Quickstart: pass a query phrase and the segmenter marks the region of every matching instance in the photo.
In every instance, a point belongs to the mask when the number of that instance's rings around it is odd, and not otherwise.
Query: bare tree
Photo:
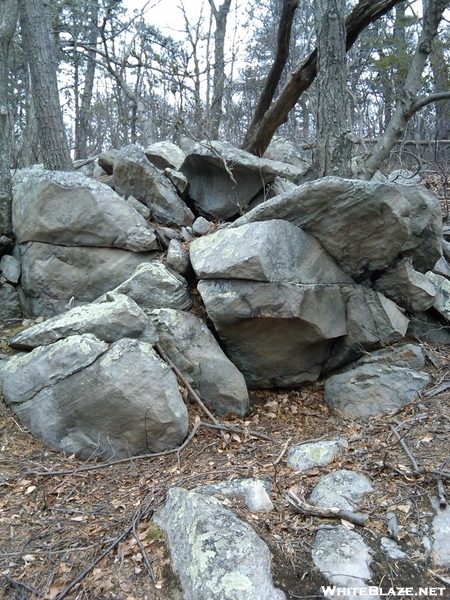
[[[262,155],[267,148],[277,128],[287,120],[289,113],[296,104],[302,94],[313,82],[317,73],[317,48],[302,62],[293,70],[278,97],[264,114],[259,122],[253,122],[247,131],[245,138],[246,142],[244,149],[256,155]],[[347,51],[351,48],[361,33],[369,25],[384,15],[403,0],[361,0],[346,19],[346,45]]]
[[[414,114],[430,103],[450,98],[450,92],[446,91],[418,97],[423,82],[422,77],[423,71],[432,49],[432,43],[437,33],[439,24],[442,18],[444,10],[450,5],[449,0],[429,0],[424,17],[422,31],[401,93],[396,103],[395,110],[383,136],[378,141],[364,165],[360,176],[366,179],[370,179],[376,171],[387,158],[395,145],[402,137],[408,122]]]
[[[222,116],[222,108],[224,92],[225,78],[225,41],[227,20],[232,0],[224,0],[222,4],[217,9],[214,0],[209,0],[215,23],[214,46],[213,94],[210,110],[210,121],[208,129],[208,134],[211,139],[217,139],[219,136],[219,129]]]
[[[18,0],[6,0],[0,3],[0,138],[2,142],[0,146],[0,251],[12,243],[11,207],[12,203],[12,185],[10,172],[11,160],[11,127],[8,97],[8,62],[10,46],[16,27],[18,14]]]

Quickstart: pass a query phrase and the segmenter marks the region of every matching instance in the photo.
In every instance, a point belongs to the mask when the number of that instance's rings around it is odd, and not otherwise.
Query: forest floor
[[[272,499],[275,509],[269,513],[249,513],[241,499],[227,498],[223,502],[256,530],[271,549],[275,584],[285,592],[288,599],[321,597],[320,586],[328,585],[311,563],[311,550],[317,529],[340,521],[296,513],[286,501],[290,488],[307,497],[323,475],[337,469],[350,469],[370,477],[375,491],[365,497],[360,511],[371,515],[365,527],[356,527],[373,551],[372,584],[383,588],[418,587],[446,588],[442,598],[450,598],[450,572],[434,567],[422,538],[431,536],[430,524],[434,513],[430,497],[437,497],[440,484],[450,490],[450,390],[443,389],[449,380],[450,353],[447,347],[424,345],[431,360],[427,367],[433,380],[423,397],[400,411],[360,423],[331,414],[323,398],[323,385],[319,383],[294,390],[255,391],[251,394],[253,409],[248,418],[223,420],[223,424],[241,431],[227,434],[226,445],[220,431],[200,425],[184,450],[155,458],[130,459],[116,464],[82,462],[46,448],[18,423],[10,409],[0,401],[0,600],[89,600],[182,600],[179,583],[171,572],[169,552],[163,535],[151,520],[153,512],[163,505],[168,489],[177,485],[191,490],[203,484],[252,477],[269,481],[272,486]],[[293,443],[346,437],[350,445],[344,455],[329,466],[299,474],[286,466],[286,451]],[[388,535],[386,511],[395,511],[400,527],[398,541],[410,559],[394,561],[380,551],[379,538]],[[197,422],[207,420],[197,405],[189,405],[191,430]],[[415,472],[405,446],[423,472]],[[271,437],[270,441],[253,436],[251,432]],[[405,448],[400,445],[394,430],[401,435]],[[442,472],[442,477],[429,471]]]

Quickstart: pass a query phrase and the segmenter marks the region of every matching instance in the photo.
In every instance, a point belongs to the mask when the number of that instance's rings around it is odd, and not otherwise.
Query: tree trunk
[[[433,77],[436,90],[444,90],[450,88],[450,71],[442,46],[435,44],[430,55]],[[450,101],[444,101],[436,104],[435,108],[436,112],[435,139],[440,140],[450,139]]]
[[[208,134],[211,139],[218,139],[220,123],[222,118],[222,108],[224,92],[225,78],[225,59],[224,52],[227,18],[229,13],[232,0],[224,0],[223,4],[217,10],[213,0],[209,0],[214,18],[216,27],[214,38],[214,63],[213,86],[213,97],[210,110],[210,124]]]
[[[274,96],[289,55],[290,42],[293,22],[294,21],[295,11],[298,6],[299,0],[283,0],[283,5],[279,25],[277,37],[277,45],[275,58],[268,75],[265,81],[264,86],[243,143],[244,148],[250,141],[248,137],[253,129],[260,123],[264,115],[269,108]]]
[[[403,89],[397,101],[393,115],[384,134],[378,142],[364,165],[360,176],[365,179],[370,179],[388,157],[393,148],[403,135],[407,124],[412,115],[429,102],[423,100],[418,101],[417,95],[422,85],[422,74],[432,48],[432,43],[435,36],[444,11],[450,4],[449,0],[430,0],[424,17],[423,27],[414,56],[407,75]]]
[[[57,79],[57,66],[53,41],[50,34],[51,28],[49,10],[49,0],[19,0],[20,21],[24,43],[27,55],[31,79],[33,99],[44,167],[50,170],[72,170],[73,166],[68,145],[60,106]]]
[[[98,39],[98,24],[99,4],[99,0],[93,0],[89,3],[90,11],[89,20],[90,26],[89,41],[89,48],[85,74],[84,77],[84,85],[79,112],[79,117],[78,138],[76,141],[75,159],[87,158],[88,152],[88,140],[90,132],[90,122],[91,106],[93,95],[94,82],[96,67],[96,50]]]
[[[317,89],[318,93],[317,122],[317,140],[314,161],[319,177],[330,176],[351,177],[351,157],[352,145],[348,114],[347,68],[345,18],[345,0],[315,0],[315,14],[317,37]]]
[[[264,115],[261,121],[249,128],[245,137],[248,142],[243,148],[256,155],[261,156],[267,148],[277,128],[286,121],[289,113],[295,105],[303,92],[310,86],[316,77],[317,67],[317,50],[314,50],[291,74],[278,97]],[[351,48],[363,30],[369,25],[385,14],[403,0],[360,0],[358,4],[349,15],[346,21],[346,45],[347,51]]]
[[[12,131],[8,99],[8,62],[10,45],[16,27],[18,14],[18,5],[17,0],[4,0],[0,5],[0,137],[2,141],[0,145],[0,253],[13,242],[11,214],[12,198],[12,184],[10,171],[11,163],[11,141]]]

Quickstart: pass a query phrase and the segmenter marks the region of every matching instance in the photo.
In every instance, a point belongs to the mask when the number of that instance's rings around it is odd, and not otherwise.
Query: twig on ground
[[[446,584],[446,585],[450,585],[450,578],[446,577],[444,577],[435,572],[431,570],[428,571],[432,574],[433,578],[434,577],[440,581]]]
[[[97,470],[138,460],[161,457],[176,453],[179,454],[191,441],[200,427],[204,427],[212,429],[216,429],[244,435],[248,435],[268,441],[274,442],[275,440],[269,436],[251,430],[247,430],[233,427],[229,427],[220,423],[214,424],[198,421],[191,432],[181,446],[170,450],[135,456],[108,462],[100,463],[93,465],[84,466],[71,470],[49,471],[27,471],[8,478],[8,480],[12,480],[27,477],[76,475],[82,472]]]
[[[139,535],[136,529],[136,523],[133,519],[133,527],[132,532],[140,549],[143,559],[145,563],[151,579],[155,583],[158,581],[154,573],[153,567],[148,557],[145,549],[139,537]]]
[[[288,438],[283,447],[281,452],[273,464],[276,465],[281,461],[283,457],[287,450],[289,444],[292,438]]]
[[[138,509],[135,513],[132,522],[113,542],[103,553],[99,556],[65,588],[56,596],[54,600],[61,600],[78,584],[94,569],[96,565],[112,551],[120,542],[123,539],[135,529],[140,520],[144,518],[152,509],[149,504],[145,509],[146,510]]]
[[[399,433],[391,424],[390,427],[392,431],[397,438],[402,448],[413,466],[414,471],[419,474],[423,474],[423,469],[418,465],[414,457],[409,450],[401,435]]]
[[[155,348],[161,357],[170,367],[181,381],[186,387],[191,395],[204,412],[211,420],[215,424],[220,426],[221,424],[219,422],[211,412],[205,405],[198,394],[195,391],[182,373],[169,357],[158,342],[155,344]],[[221,429],[221,434],[224,441],[227,446],[228,444],[228,440],[224,432]]]
[[[11,578],[7,575],[2,576],[6,582],[8,582],[9,586],[16,590],[17,591],[22,595],[21,589],[23,589],[29,592],[34,594],[39,597],[43,597],[43,594],[36,590],[28,586],[24,583],[20,581],[17,581]],[[25,596],[22,597],[26,598]],[[1,578],[0,581],[1,583]]]
[[[335,507],[325,508],[313,506],[297,496],[294,492],[288,490],[288,503],[298,512],[324,518],[340,518],[356,525],[364,526],[369,518],[368,515],[360,513],[353,513],[353,512]]]

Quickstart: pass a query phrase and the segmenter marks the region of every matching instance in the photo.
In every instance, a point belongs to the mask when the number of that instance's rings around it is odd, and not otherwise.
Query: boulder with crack
[[[135,252],[145,252],[159,249],[155,232],[141,216],[108,186],[75,172],[43,171],[29,171],[15,192],[13,203],[13,229],[18,243],[37,242],[74,247],[101,247],[126,249]]]
[[[32,433],[50,447],[78,457],[83,460],[96,456],[104,460],[162,451],[174,448],[182,442],[188,431],[188,413],[180,394],[176,378],[172,371],[158,356],[149,344],[128,338],[114,342],[111,346],[89,334],[71,336],[48,345],[39,347],[28,353],[21,353],[10,358],[2,368],[2,385],[6,402]]]
[[[217,499],[180,488],[171,488],[168,494],[166,505],[154,515],[154,520],[167,534],[173,565],[183,587],[183,599],[188,600],[282,600],[286,597],[282,591],[274,587],[271,574],[269,549],[250,526],[237,518],[233,512],[223,507]]]
[[[201,280],[198,287],[208,313],[225,347],[227,354],[243,374],[249,387],[294,387],[302,383],[316,381],[329,354],[331,339],[346,335],[345,306],[339,285],[305,285],[293,283],[268,283],[240,280]]]
[[[263,203],[235,221],[232,227],[237,227],[251,222],[278,219],[286,220],[300,227],[313,235],[344,272],[359,282],[366,280],[372,275],[389,267],[397,256],[410,235],[410,205],[401,193],[393,185],[332,177],[325,177],[302,185]]]

